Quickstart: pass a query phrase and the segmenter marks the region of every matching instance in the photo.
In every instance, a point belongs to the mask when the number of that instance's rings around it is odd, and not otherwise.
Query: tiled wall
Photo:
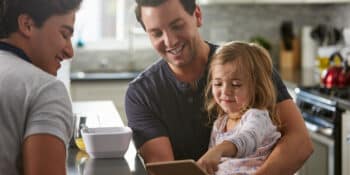
[[[226,4],[224,5],[209,5],[201,6],[203,17],[203,25],[200,30],[205,39],[217,43],[232,40],[248,40],[253,36],[258,35],[266,38],[272,45],[272,55],[276,62],[278,54],[278,45],[280,38],[280,25],[283,20],[291,20],[294,25],[294,30],[297,35],[300,35],[300,31],[303,26],[308,25],[315,26],[321,23],[331,24],[339,28],[350,27],[350,4],[335,4],[319,5],[315,4],[303,5],[296,4],[292,5],[260,4]],[[141,70],[149,65],[158,58],[154,50],[136,50],[132,56],[126,51],[109,51],[106,53],[94,51],[83,54],[79,53],[76,54],[78,58],[72,63],[72,70],[77,70],[96,69],[101,68],[101,59],[114,59],[106,62],[109,69],[124,70],[130,68],[137,70]],[[129,13],[128,17],[130,22],[135,23],[134,15]],[[149,42],[147,39],[143,42]]]
[[[289,20],[293,22],[295,33],[300,36],[301,28],[306,25],[315,26],[322,23],[327,24],[331,24],[339,28],[350,27],[350,4],[328,4],[324,5],[316,4],[301,5],[297,4],[280,5],[272,4],[258,4],[244,5],[232,4],[226,5],[213,5],[201,6],[204,24],[201,29],[204,38],[210,41],[219,42],[233,40],[244,40],[248,41],[252,36],[259,35],[269,40],[273,46],[272,51],[273,57],[276,58],[278,54],[278,45],[280,38],[280,26],[283,20]]]
[[[74,72],[82,71],[89,72],[114,72],[137,71],[142,71],[146,67],[158,59],[158,56],[153,49],[141,49],[131,53],[127,50],[89,50],[77,51],[75,57],[72,62],[71,67],[71,71]]]

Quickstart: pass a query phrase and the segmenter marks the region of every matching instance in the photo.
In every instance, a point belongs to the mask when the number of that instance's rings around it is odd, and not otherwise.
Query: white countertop
[[[103,127],[120,126],[124,126],[124,123],[123,123],[119,113],[114,105],[112,101],[76,101],[78,102],[73,102],[73,113],[77,116],[86,116],[87,118],[87,126],[90,127]]]
[[[121,118],[119,113],[114,105],[112,101],[76,101],[72,103],[73,107],[73,113],[78,116],[87,116],[86,125],[89,127],[102,127],[121,126],[125,126]],[[135,157],[137,156],[137,152],[134,145],[133,141],[131,141],[128,151],[125,153],[124,158],[130,171],[136,174],[145,174],[144,167],[137,167],[137,163]],[[73,174],[75,173],[70,173]]]

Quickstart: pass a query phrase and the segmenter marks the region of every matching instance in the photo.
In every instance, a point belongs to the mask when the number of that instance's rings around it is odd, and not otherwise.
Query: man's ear
[[[197,27],[201,27],[202,25],[202,15],[200,7],[197,5],[196,5],[194,13],[195,19],[196,17]]]
[[[21,16],[20,14],[17,20],[18,24],[18,32],[27,37],[30,37],[35,26],[33,19],[29,15],[25,14],[21,14]]]

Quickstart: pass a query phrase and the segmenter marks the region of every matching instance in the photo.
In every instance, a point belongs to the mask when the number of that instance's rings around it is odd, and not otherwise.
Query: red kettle
[[[344,60],[340,53],[341,52],[336,52],[330,56],[329,61],[329,63],[334,66],[332,66],[322,72],[321,80],[323,84],[326,88],[343,88],[349,85],[350,85],[350,71],[348,71],[349,67],[347,61],[348,60]],[[342,66],[340,66],[334,65],[334,61],[335,58],[339,58],[342,63]]]

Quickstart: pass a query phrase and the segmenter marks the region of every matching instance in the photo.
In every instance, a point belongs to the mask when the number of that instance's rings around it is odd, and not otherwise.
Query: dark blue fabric
[[[128,124],[133,130],[133,139],[136,146],[138,148],[147,141],[154,138],[165,136],[170,139],[175,159],[199,159],[207,150],[210,137],[211,127],[208,123],[207,115],[204,109],[204,89],[206,82],[208,70],[197,82],[197,90],[193,91],[188,83],[181,82],[176,79],[169,66],[164,59],[160,60],[148,68],[129,84],[125,99],[125,108],[128,119]],[[290,97],[287,90],[276,71],[274,71],[273,77],[276,88],[278,91],[278,101],[282,101]],[[208,43],[210,47],[209,62],[211,58],[218,46]]]
[[[12,53],[16,55],[22,59],[30,63],[31,63],[30,59],[29,58],[22,49],[18,48],[14,46],[4,42],[0,42],[0,50],[4,50]]]

